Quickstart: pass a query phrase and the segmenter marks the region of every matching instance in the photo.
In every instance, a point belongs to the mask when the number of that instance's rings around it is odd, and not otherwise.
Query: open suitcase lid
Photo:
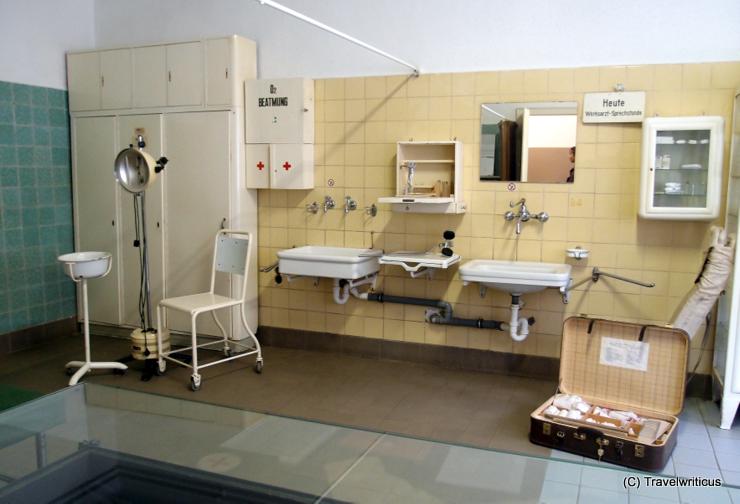
[[[637,408],[677,416],[683,408],[689,341],[687,334],[682,330],[673,328],[611,321],[581,317],[571,317],[565,321],[563,330],[559,379],[559,388],[562,392],[602,400],[620,408],[631,409]]]

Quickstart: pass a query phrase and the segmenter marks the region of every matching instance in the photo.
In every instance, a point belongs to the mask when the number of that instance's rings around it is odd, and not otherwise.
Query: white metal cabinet
[[[248,188],[297,189],[312,189],[314,185],[314,144],[246,144],[246,182]]]
[[[233,71],[231,67],[232,39],[224,38],[219,39],[210,39],[205,42],[206,52],[206,104],[210,106],[215,105],[225,105],[230,104],[232,100],[233,78]]]
[[[68,87],[70,110],[79,111],[100,110],[100,58],[98,52],[72,53],[67,56],[68,83]]]
[[[100,61],[101,109],[123,109],[130,108],[132,103],[132,83],[131,60],[131,51],[128,49],[119,49],[117,50],[100,51]]]
[[[715,399],[721,399],[721,411],[720,428],[731,429],[740,404],[740,267],[740,247],[736,246],[734,262],[735,266],[725,288],[725,295],[720,296],[718,303],[716,332],[714,344],[713,376]],[[725,218],[725,227],[736,239],[740,238],[740,182],[740,91],[735,93],[731,143],[730,167],[727,197],[727,208]]]
[[[97,322],[139,325],[136,310],[139,269],[136,251],[132,246],[133,230],[132,197],[118,188],[113,175],[113,160],[120,148],[134,142],[135,129],[143,125],[148,135],[159,127],[160,131],[147,139],[147,150],[155,156],[162,153],[172,160],[159,181],[146,194],[153,302],[159,300],[161,289],[167,297],[207,290],[214,236],[225,217],[227,225],[252,232],[255,259],[257,246],[257,191],[246,190],[243,94],[245,80],[254,78],[256,71],[256,47],[255,42],[231,35],[213,43],[200,42],[130,48],[132,81],[132,102],[130,108],[116,109],[114,114],[101,107],[101,51],[68,55],[72,124],[76,166],[78,157],[82,160],[81,173],[85,178],[85,167],[95,164],[100,167],[99,178],[89,184],[89,177],[80,182],[95,199],[75,193],[76,216],[75,233],[86,246],[113,251],[116,265],[112,276],[104,281],[106,286],[115,281],[115,286],[101,291],[90,302]],[[258,321],[257,280],[249,283],[245,311],[250,325],[256,329]],[[211,69],[217,68],[228,60],[228,94],[215,74],[207,84],[204,75],[207,50],[211,52]],[[238,311],[223,315],[222,320],[236,338],[246,337],[236,318]],[[106,118],[112,122],[107,126],[84,125],[78,136],[74,136],[76,121],[88,121],[80,115]],[[190,105],[177,104],[181,89],[188,89],[195,98]],[[201,332],[217,334],[215,326],[207,316],[199,324]],[[179,88],[180,67],[190,72],[189,87]],[[174,328],[190,331],[189,322],[174,320]],[[104,217],[114,231],[94,228]],[[250,278],[257,278],[256,258],[249,267]],[[95,304],[100,300],[105,301],[110,316],[98,315],[106,311]],[[99,235],[105,245],[85,239]],[[228,285],[217,285],[219,292],[228,293]],[[211,90],[210,103],[205,103],[207,85]],[[100,135],[110,137],[101,148]],[[172,83],[168,79],[168,68],[173,68]],[[161,136],[161,149],[154,140]],[[175,88],[169,100],[170,84]],[[165,240],[169,228],[171,241]],[[157,216],[161,227],[156,229]],[[86,229],[96,229],[92,235]]]
[[[152,107],[160,107],[167,104],[167,85],[166,52],[165,46],[149,46],[147,47],[137,47],[132,50],[133,78],[133,107],[137,108]]]
[[[694,117],[656,117],[646,119],[643,123],[641,190],[639,216],[646,219],[681,220],[712,220],[719,216],[721,193],[720,187],[722,178],[723,118],[718,116],[698,116]]]
[[[314,185],[314,144],[270,144],[270,186],[275,189],[312,189]]]
[[[270,187],[270,150],[268,144],[246,144],[246,183],[248,188],[264,189]]]
[[[126,191],[117,183],[120,206],[120,259],[122,275],[121,282],[121,324],[133,326],[140,326],[139,308],[140,276],[139,249],[134,247],[135,233],[134,195]],[[163,296],[164,280],[163,257],[163,229],[162,218],[163,192],[165,172],[161,172],[153,186],[146,190],[144,195],[145,201],[151,300],[152,311]],[[162,114],[157,114],[121,116],[118,119],[118,136],[117,151],[126,148],[131,144],[136,145],[136,136],[141,133],[146,143],[145,151],[156,159],[162,155]]]
[[[166,241],[165,264],[167,281],[166,298],[209,291],[214,238],[220,227],[229,225],[229,197],[228,174],[230,163],[230,134],[229,111],[166,114],[164,120],[165,151],[169,160],[165,185],[166,208],[165,213],[165,235]],[[168,326],[178,330],[190,332],[190,320],[186,315],[173,311],[168,314]],[[199,321],[199,332],[217,335],[219,331],[210,317],[201,317]],[[216,287],[216,293],[230,295],[227,278],[221,278]],[[230,312],[221,309],[218,314],[225,327],[230,327]]]
[[[113,253],[113,266],[107,276],[90,281],[88,285],[89,295],[89,316],[91,322],[114,324],[120,323],[119,308],[119,271],[118,226],[116,205],[117,195],[117,184],[113,175],[112,163],[116,154],[115,117],[79,117],[73,119],[72,124],[74,175],[73,179],[74,197],[76,249],[80,251],[101,251]]]
[[[203,68],[203,57],[202,46],[200,42],[188,42],[190,43],[171,44],[166,46],[167,72],[167,106],[203,105],[203,79],[204,75]]]
[[[245,138],[247,143],[262,143],[273,144],[282,143],[293,144],[314,142],[314,83],[312,79],[290,78],[288,79],[269,79],[247,80],[245,86]]]

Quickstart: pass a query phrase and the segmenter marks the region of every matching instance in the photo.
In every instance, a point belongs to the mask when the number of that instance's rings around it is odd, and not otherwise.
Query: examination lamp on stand
[[[137,147],[130,145],[116,156],[114,164],[114,172],[116,179],[123,189],[133,194],[135,218],[135,239],[132,245],[139,249],[140,276],[139,309],[140,327],[131,332],[132,346],[131,358],[145,361],[145,369],[141,379],[147,381],[153,374],[158,356],[157,337],[152,321],[149,263],[147,241],[145,202],[145,192],[154,182],[167,163],[167,158],[162,157],[157,160],[143,150],[146,145],[142,135],[137,135]],[[162,345],[164,352],[169,350],[169,335],[162,334]]]

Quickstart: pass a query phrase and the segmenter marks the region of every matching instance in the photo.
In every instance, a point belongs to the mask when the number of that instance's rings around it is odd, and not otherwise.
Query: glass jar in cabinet
[[[657,117],[645,119],[643,125],[641,174],[640,217],[647,219],[680,220],[712,220],[719,216],[722,170],[723,118],[718,116],[698,116],[694,117]]]

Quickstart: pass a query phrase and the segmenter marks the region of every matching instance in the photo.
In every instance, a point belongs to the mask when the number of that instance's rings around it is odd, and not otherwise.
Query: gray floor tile
[[[717,452],[716,455],[720,470],[726,471],[725,470],[729,471],[740,472],[740,452],[730,453],[732,452]]]
[[[714,468],[718,467],[714,452],[710,449],[706,450],[702,450],[680,446],[675,449],[673,455],[674,464],[686,464],[699,466],[703,467]]]
[[[683,487],[679,489],[680,501],[684,504],[732,504],[728,490],[722,487],[712,488],[690,487]]]
[[[628,493],[619,493],[595,488],[582,486],[580,489],[578,501],[579,504],[592,504],[596,503],[603,504],[628,504]]]
[[[725,484],[737,487],[740,487],[740,471],[721,470],[721,474]]]

